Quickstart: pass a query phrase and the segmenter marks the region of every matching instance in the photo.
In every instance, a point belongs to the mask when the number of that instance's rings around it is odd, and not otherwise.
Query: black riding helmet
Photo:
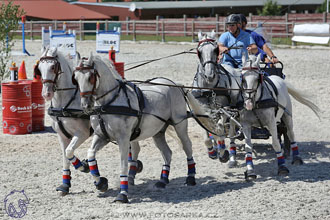
[[[226,19],[225,24],[236,24],[241,23],[241,20],[239,15],[237,14],[230,14]]]
[[[243,14],[239,14],[240,19],[241,23],[244,22],[245,22],[246,25],[248,23],[247,20],[246,16]]]

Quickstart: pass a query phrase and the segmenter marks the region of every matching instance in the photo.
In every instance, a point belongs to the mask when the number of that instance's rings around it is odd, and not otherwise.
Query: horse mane
[[[116,79],[121,81],[122,79],[122,78],[118,73],[115,68],[112,62],[113,61],[107,60],[109,59],[104,59],[99,56],[92,56],[92,61],[93,61],[95,65],[95,69],[100,73],[101,72],[110,72],[113,76]]]

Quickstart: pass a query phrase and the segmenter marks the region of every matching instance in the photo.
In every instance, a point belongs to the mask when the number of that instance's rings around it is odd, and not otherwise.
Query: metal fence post
[[[31,33],[30,39],[33,40],[33,22],[31,19],[30,24],[30,35]]]
[[[162,22],[162,42],[165,42],[165,24],[163,19]]]
[[[218,14],[214,15],[216,16],[216,29],[215,27],[216,31],[217,35],[219,32],[219,25],[218,27],[219,21],[219,15]]]
[[[134,19],[133,22],[133,41],[136,41],[136,23]]]
[[[57,30],[57,20],[54,20],[54,30]]]
[[[159,17],[157,14],[156,19],[156,36],[159,36]]]
[[[193,19],[192,22],[192,42],[195,42],[194,31],[195,33],[195,24]]]
[[[81,21],[80,19],[79,24],[80,28],[79,26],[80,31],[79,36],[80,34],[80,41],[82,41],[82,19]]]
[[[186,21],[187,23],[187,15],[185,14],[183,15],[184,27],[184,37],[186,37],[187,25]]]
[[[108,31],[108,20],[105,20],[105,31]]]
[[[286,24],[285,24],[287,39],[289,36],[289,32],[288,19],[289,21],[288,17],[288,13],[285,13],[285,20]]]
[[[129,35],[129,22],[130,18],[128,17],[126,17],[126,35]]]

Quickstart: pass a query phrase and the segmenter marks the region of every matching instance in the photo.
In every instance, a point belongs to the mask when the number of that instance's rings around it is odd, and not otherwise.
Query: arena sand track
[[[81,173],[72,169],[72,183],[71,194],[61,198],[54,189],[61,184],[62,156],[56,135],[50,128],[50,118],[46,116],[46,131],[29,135],[15,136],[0,134],[0,162],[1,166],[0,181],[0,219],[10,219],[5,210],[3,200],[12,190],[24,190],[29,200],[26,214],[22,219],[231,219],[330,219],[330,88],[329,60],[330,50],[318,48],[289,48],[285,49],[275,48],[274,52],[283,63],[287,81],[310,95],[313,100],[322,110],[322,120],[318,119],[309,108],[294,101],[294,128],[301,155],[305,163],[303,166],[295,167],[290,164],[290,160],[286,161],[291,174],[287,177],[277,177],[275,154],[268,141],[254,141],[256,154],[254,158],[255,167],[259,178],[253,182],[245,182],[243,173],[245,169],[242,150],[238,152],[240,167],[231,169],[217,160],[209,160],[203,141],[203,130],[193,120],[189,118],[189,134],[192,140],[197,172],[197,185],[189,188],[183,184],[187,173],[185,156],[183,151],[173,139],[167,138],[173,153],[170,177],[170,183],[165,190],[155,190],[153,186],[160,176],[162,157],[150,138],[142,142],[140,157],[144,164],[144,171],[136,177],[136,186],[129,188],[130,204],[113,204],[119,185],[119,153],[116,145],[109,144],[97,154],[97,158],[101,174],[109,179],[109,190],[103,194],[98,193],[89,174]],[[186,85],[191,85],[197,66],[197,55],[186,54],[155,62],[124,73],[127,79],[144,80],[158,76],[163,76]],[[174,44],[122,42],[116,61],[128,63],[162,57],[194,48],[197,44]],[[14,61],[19,64],[25,59],[29,79],[32,78],[32,66],[40,56],[41,41],[27,41],[27,50],[36,56],[14,56]],[[95,52],[95,42],[77,42],[77,50],[85,57],[91,51]],[[78,157],[84,158],[92,140],[90,139],[75,152]]]

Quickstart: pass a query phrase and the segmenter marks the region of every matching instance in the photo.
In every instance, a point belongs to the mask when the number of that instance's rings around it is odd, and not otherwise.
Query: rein
[[[187,51],[180,52],[178,53],[163,57],[150,60],[144,61],[140,61],[145,63],[140,64],[124,70],[125,72],[136,68],[150,63],[156,61],[158,61],[163,59],[172,57],[177,56],[183,54],[190,53],[192,53],[196,54],[194,52],[190,52],[196,48],[191,48],[193,49],[190,49]]]
[[[235,91],[240,91],[245,89],[238,89],[222,88],[216,88],[202,87],[186,86],[175,85],[159,83],[152,82],[146,81],[135,80],[131,80],[128,82],[137,83],[143,83],[147,84],[156,85],[172,87],[182,88],[191,89],[211,90],[219,90],[232,91],[230,90]]]

